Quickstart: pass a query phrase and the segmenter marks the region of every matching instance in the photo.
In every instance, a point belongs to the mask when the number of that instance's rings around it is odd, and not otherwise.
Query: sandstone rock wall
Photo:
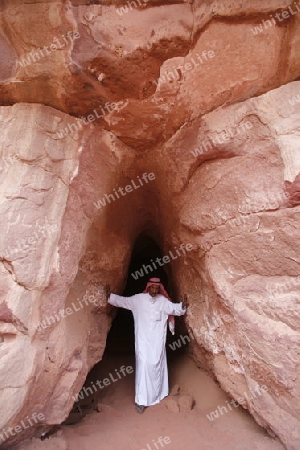
[[[166,248],[173,248],[181,242],[191,242],[195,248],[185,259],[179,258],[171,268],[179,296],[189,292],[191,304],[187,316],[187,323],[192,339],[194,358],[214,373],[224,389],[237,399],[248,395],[247,407],[259,423],[275,432],[290,449],[299,446],[299,404],[297,391],[299,387],[299,247],[299,138],[299,103],[292,107],[289,101],[300,88],[300,82],[295,82],[257,98],[213,112],[184,127],[164,147],[164,152],[157,152],[155,166],[160,167],[159,157],[167,162],[161,180],[169,180],[167,192],[162,189],[162,226],[166,227]],[[264,385],[269,389],[265,394],[256,398],[254,389]],[[196,148],[198,152],[196,159],[192,153]],[[248,129],[240,125],[248,123]],[[229,137],[233,129],[235,136]]]

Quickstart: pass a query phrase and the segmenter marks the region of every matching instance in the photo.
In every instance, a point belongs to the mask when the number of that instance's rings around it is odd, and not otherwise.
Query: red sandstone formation
[[[1,143],[0,200],[2,231],[0,238],[1,282],[0,317],[0,398],[5,407],[0,419],[0,434],[36,413],[44,416],[40,426],[31,426],[5,438],[3,449],[65,420],[90,368],[101,359],[112,318],[105,306],[103,287],[108,282],[119,293],[125,285],[132,249],[139,234],[150,235],[159,245],[164,255],[183,244],[192,244],[193,250],[164,267],[172,279],[174,299],[188,292],[190,305],[186,319],[194,359],[208,370],[235,400],[265,384],[268,392],[244,404],[259,424],[276,434],[289,450],[300,450],[299,412],[299,250],[299,175],[300,61],[300,14],[291,0],[256,1],[177,1],[170,4],[154,0],[120,15],[116,10],[127,2],[48,1],[4,0],[1,4],[0,139]],[[152,172],[156,178],[131,190],[118,191]]]

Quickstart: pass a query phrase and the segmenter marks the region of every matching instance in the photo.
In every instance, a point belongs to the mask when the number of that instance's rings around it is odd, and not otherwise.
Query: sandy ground
[[[248,413],[239,407],[211,421],[205,416],[220,407],[224,406],[229,398],[208,375],[197,367],[188,355],[182,354],[169,362],[170,389],[177,383],[180,387],[180,395],[191,395],[196,403],[191,411],[172,412],[167,406],[171,397],[166,398],[158,405],[150,407],[141,415],[136,413],[134,407],[134,373],[127,375],[98,391],[96,395],[100,413],[92,410],[76,425],[63,426],[53,435],[43,441],[36,439],[27,444],[22,445],[19,449],[26,450],[157,450],[163,449],[175,450],[284,450],[283,445],[270,437],[263,429],[259,427]],[[90,385],[91,380],[102,380],[117,369],[123,364],[134,366],[134,358],[130,355],[119,355],[107,359],[94,368],[85,386]],[[158,442],[159,437],[166,439]]]

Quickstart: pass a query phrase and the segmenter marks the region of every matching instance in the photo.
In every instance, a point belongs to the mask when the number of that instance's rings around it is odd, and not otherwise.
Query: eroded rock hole
[[[134,320],[131,312],[122,308],[118,308],[107,337],[105,352],[101,361],[92,368],[88,375],[75,403],[67,423],[73,423],[79,420],[90,410],[100,410],[110,404],[116,389],[120,392],[120,401],[125,398],[134,404],[135,353],[134,340]],[[121,295],[130,296],[143,291],[150,277],[159,277],[167,290],[173,301],[178,301],[172,297],[171,274],[171,267],[160,266],[155,263],[156,258],[162,258],[161,250],[152,238],[142,235],[136,241],[129,266],[126,284]],[[168,329],[166,342],[170,389],[172,386],[172,365],[176,363],[176,358],[188,349],[188,341],[184,342],[179,338],[187,332],[182,318],[176,317],[176,335],[172,336]],[[181,343],[174,346],[175,341]],[[143,268],[143,275],[140,273]]]

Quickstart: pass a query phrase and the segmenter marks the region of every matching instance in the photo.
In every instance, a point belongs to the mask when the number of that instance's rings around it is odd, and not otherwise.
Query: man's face
[[[159,294],[160,290],[160,286],[154,284],[149,287],[149,294],[153,297],[154,297]]]

